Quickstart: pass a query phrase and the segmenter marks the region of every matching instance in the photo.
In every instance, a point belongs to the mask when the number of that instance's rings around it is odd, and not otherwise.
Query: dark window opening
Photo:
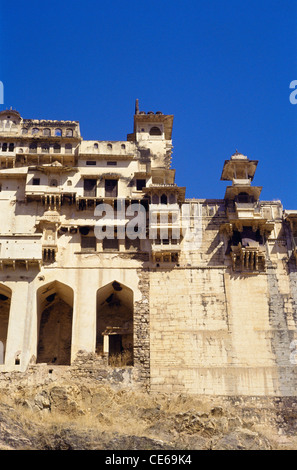
[[[80,234],[85,236],[89,234],[90,232],[90,227],[86,226],[83,226],[79,228],[79,230]]]
[[[13,152],[14,150],[14,143],[10,143],[9,146],[9,152]]]
[[[7,143],[3,143],[2,146],[2,152],[6,152],[7,150],[7,145],[8,147]]]
[[[161,204],[167,204],[168,201],[167,196],[168,195],[163,194],[161,197],[161,201],[160,199]]]
[[[125,241],[125,249],[128,250],[136,250],[136,251],[140,250],[140,240],[141,239],[137,238],[134,240],[132,240],[128,238],[126,238]]]
[[[96,165],[96,161],[86,161],[86,165],[91,166],[93,165],[94,167]]]
[[[117,162],[115,161],[107,161],[107,166],[117,166]]]
[[[81,250],[84,251],[96,251],[96,244],[97,240],[95,236],[82,236],[81,239]]]
[[[49,153],[49,145],[45,144],[43,144],[41,148],[43,154],[44,153]]]
[[[106,179],[105,182],[105,196],[108,197],[117,197],[118,195],[118,181],[114,179]]]
[[[40,178],[33,178],[32,184],[35,185],[40,185]]]
[[[57,179],[51,179],[50,184],[51,187],[57,187],[58,186],[58,182]]]
[[[115,239],[110,239],[104,238],[103,241],[102,246],[103,244],[103,250],[114,250],[118,251],[119,249],[119,243],[118,239],[114,238]]]
[[[147,186],[146,185],[146,180],[144,179],[137,179],[136,182],[136,188],[139,192],[140,191],[144,188],[143,187]]]
[[[248,193],[242,192],[240,193],[239,193],[236,199],[237,202],[240,203],[245,203],[254,202],[251,199],[251,198]]]
[[[61,149],[61,146],[59,144],[55,144],[54,147],[54,153],[60,153]]]
[[[84,196],[89,197],[96,197],[96,192],[97,180],[95,179],[84,179]]]
[[[31,145],[30,143],[29,152],[32,153],[37,153],[37,145],[36,143],[32,143]]]
[[[253,231],[252,227],[243,227],[242,233],[236,230],[234,230],[231,240],[229,242],[228,248],[226,252],[227,255],[230,251],[230,247],[233,246],[238,246],[240,242],[240,244],[244,247],[251,246],[257,246],[261,245],[262,247],[265,243],[265,238],[260,234],[260,230]]]
[[[159,127],[155,126],[151,128],[149,134],[150,132],[150,135],[154,136],[158,136],[162,135],[161,129]]]
[[[70,144],[66,144],[65,147],[65,153],[72,153],[72,145]]]

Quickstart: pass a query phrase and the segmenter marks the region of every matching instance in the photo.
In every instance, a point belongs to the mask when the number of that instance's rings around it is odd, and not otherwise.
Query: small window
[[[13,152],[14,150],[14,143],[10,143],[9,146],[9,152]]]
[[[26,128],[22,128],[22,133],[23,135],[28,134],[28,129]]]
[[[67,181],[67,186],[72,186],[72,181],[70,180]]]
[[[136,187],[137,191],[142,191],[143,187],[147,186],[146,185],[146,180],[144,179],[137,179],[136,182]]]
[[[162,194],[161,199],[161,204],[167,204],[168,200],[167,199],[167,195],[166,194]]]
[[[115,161],[107,161],[107,166],[117,166],[117,162]]]
[[[2,146],[2,152],[6,152],[7,151],[7,147],[8,147],[7,143],[3,143]]]
[[[33,144],[30,144],[29,148],[29,152],[32,153],[37,153],[37,144],[35,143],[31,143]]]
[[[121,144],[121,149],[126,149],[126,145],[125,144]]]
[[[94,149],[98,149],[99,148],[98,143],[95,143],[94,145]]]
[[[84,196],[87,197],[96,197],[96,193],[97,181],[96,179],[84,179]]]
[[[73,130],[71,129],[66,129],[66,137],[72,137],[73,135]]]
[[[49,153],[49,145],[47,144],[43,144],[41,148],[42,153]]]
[[[72,153],[72,145],[70,144],[66,144],[65,147],[65,153],[70,154]]]
[[[155,194],[152,196],[152,204],[159,204],[159,196]]]
[[[96,251],[96,244],[97,240],[95,236],[82,236],[81,239],[81,250],[84,251]]]
[[[103,245],[103,250],[114,250],[118,251],[119,249],[119,242],[117,238],[111,239],[104,238],[103,240],[102,247]]]
[[[248,193],[242,192],[240,193],[239,193],[237,197],[237,201],[240,203],[246,203],[250,202],[250,198]]]
[[[158,127],[155,126],[151,128],[149,133],[150,133],[151,136],[161,136],[162,134],[161,129]]]
[[[54,153],[60,153],[61,151],[61,146],[58,144],[54,144]]]
[[[125,249],[128,250],[136,250],[136,251],[140,250],[140,240],[141,239],[137,238],[134,240],[132,240],[126,237],[125,240]]]
[[[62,130],[58,128],[56,129],[55,130],[55,136],[61,137],[62,135]]]
[[[58,182],[57,179],[51,179],[50,182],[50,186],[53,187],[57,187],[58,186]]]
[[[35,185],[40,185],[40,178],[33,178],[32,184]]]
[[[37,128],[32,128],[32,135],[36,135],[39,131],[39,129]]]
[[[114,179],[106,179],[105,182],[105,196],[108,197],[117,197],[118,195],[118,181]]]
[[[45,128],[43,131],[43,135],[46,136],[51,136],[51,130],[49,128]]]
[[[91,161],[93,160],[89,161],[86,161],[86,165],[91,166],[96,166],[96,161]]]
[[[107,146],[108,149],[112,149],[112,144],[108,143]]]

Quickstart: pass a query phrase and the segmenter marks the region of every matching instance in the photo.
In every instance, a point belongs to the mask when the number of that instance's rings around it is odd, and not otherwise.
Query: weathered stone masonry
[[[10,374],[34,381],[68,377],[136,388],[141,387],[156,393],[190,393],[194,394],[296,396],[297,337],[297,210],[284,209],[280,201],[261,201],[261,188],[252,184],[258,163],[237,151],[224,162],[220,180],[229,182],[221,199],[186,199],[186,188],[175,184],[175,170],[171,168],[173,115],[140,111],[136,103],[133,131],[124,141],[83,140],[78,121],[65,121],[24,119],[16,110],[0,111],[0,381]],[[146,221],[145,236],[130,238],[126,230],[133,219],[131,204],[144,209]],[[114,239],[98,238],[96,229],[103,226],[114,234]],[[96,212],[102,203],[112,208],[112,215]]]

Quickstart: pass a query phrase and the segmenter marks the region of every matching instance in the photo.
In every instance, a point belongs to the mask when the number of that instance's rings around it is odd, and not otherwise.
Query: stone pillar
[[[71,363],[74,361],[78,351],[95,352],[96,340],[96,287],[92,288],[92,275],[85,270],[84,275],[80,277],[74,292],[73,322],[72,329]]]
[[[103,352],[104,356],[108,356],[109,354],[109,335],[104,335],[103,338]]]
[[[149,319],[150,311],[149,296],[150,272],[142,269],[138,270],[139,282],[139,289],[142,294],[141,300],[134,302],[134,366],[140,368],[140,374],[139,379],[146,389],[149,389],[150,381],[150,323]]]
[[[15,360],[17,354],[20,361],[20,366],[24,367],[25,346],[24,344],[24,334],[27,317],[28,291],[28,282],[17,281],[11,288],[12,292],[9,319],[7,338],[5,357],[5,366],[8,367],[15,366]]]

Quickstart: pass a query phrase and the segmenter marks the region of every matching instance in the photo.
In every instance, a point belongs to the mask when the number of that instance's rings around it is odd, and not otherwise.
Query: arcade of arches
[[[73,329],[73,310],[75,298],[72,288],[58,281],[54,281],[37,289],[37,363],[45,363],[55,365],[71,365],[71,352]],[[100,356],[108,357],[111,365],[110,359],[115,356],[125,356],[126,365],[133,365],[133,290],[116,281],[97,289],[96,298],[97,309],[96,314],[96,353]],[[10,307],[12,292],[8,287],[0,284],[0,364],[4,364],[8,329]]]

